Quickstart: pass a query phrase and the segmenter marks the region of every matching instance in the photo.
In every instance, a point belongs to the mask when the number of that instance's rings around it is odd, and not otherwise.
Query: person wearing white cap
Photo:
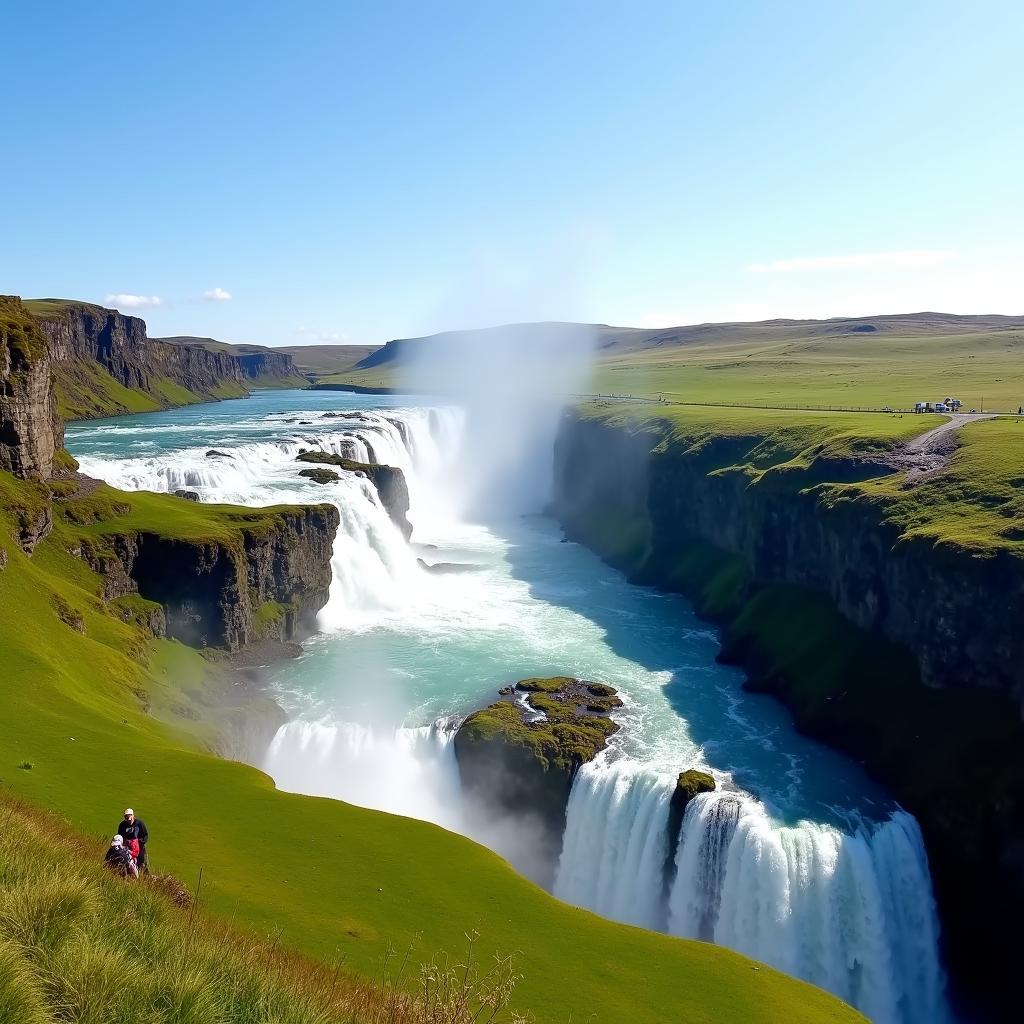
[[[136,817],[133,809],[129,806],[124,812],[124,817],[118,826],[117,833],[127,845],[134,846],[133,841],[137,841],[139,850],[137,857],[138,870],[142,873],[149,873],[146,845],[148,841],[148,830],[142,819]]]
[[[116,873],[124,877],[138,878],[138,870],[135,862],[125,845],[122,835],[115,835],[112,839],[104,859],[105,865]]]

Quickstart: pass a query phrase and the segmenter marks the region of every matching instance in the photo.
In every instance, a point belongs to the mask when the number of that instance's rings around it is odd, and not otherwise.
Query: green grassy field
[[[219,760],[206,750],[221,694],[230,684],[210,678],[210,664],[196,652],[169,641],[151,641],[128,615],[123,618],[99,598],[100,580],[67,550],[77,532],[107,529],[95,517],[110,497],[104,492],[59,517],[58,527],[29,560],[9,538],[22,506],[30,516],[43,499],[43,487],[0,477],[1,543],[9,561],[0,574],[0,656],[5,727],[0,732],[0,785],[37,805],[53,809],[87,836],[97,837],[97,857],[126,804],[134,804],[150,826],[152,863],[194,885],[201,869],[203,905],[226,919],[331,962],[340,955],[357,972],[373,974],[389,942],[401,948],[416,937],[422,954],[463,949],[467,930],[480,929],[480,953],[518,953],[522,979],[515,1002],[542,1021],[821,1021],[854,1021],[862,1018],[825,994],[723,949],[627,928],[560,904],[482,847],[430,825],[325,800],[279,793],[265,775],[245,765]],[[216,528],[217,511],[177,501],[160,511],[157,497],[131,495],[121,518],[135,527],[167,526],[168,516],[191,535]]]
[[[872,505],[873,515],[897,525],[906,539],[925,538],[934,544],[968,548],[981,556],[1001,550],[1024,559],[1024,417],[1006,416],[970,423],[955,434],[956,447],[943,471],[907,488],[902,473],[878,471],[873,479],[845,482],[837,460],[881,458],[908,439],[943,422],[940,416],[774,410],[673,405],[653,402],[628,402],[597,399],[580,403],[582,414],[652,433],[652,445],[663,443],[695,448],[714,440],[734,439],[753,470],[792,475],[794,487],[829,482],[834,501],[855,500]]]
[[[592,386],[597,393],[656,395],[687,401],[911,408],[916,401],[939,401],[948,396],[960,398],[966,409],[1016,410],[1024,400],[1024,330],[948,335],[915,335],[871,334],[783,341],[771,336],[733,342],[721,341],[620,354],[597,361]]]
[[[949,396],[961,399],[965,409],[1015,411],[1024,401],[1024,327],[988,324],[984,318],[947,324],[914,318],[893,318],[878,331],[841,333],[829,322],[798,322],[793,324],[708,325],[655,332],[595,327],[596,354],[592,375],[582,389],[589,393],[656,397],[660,395],[675,401],[740,404],[911,408],[916,401],[937,401]],[[429,380],[429,370],[420,369],[414,382],[400,363],[390,362],[365,370],[351,369],[322,377],[323,382],[393,387],[444,387],[443,379]]]

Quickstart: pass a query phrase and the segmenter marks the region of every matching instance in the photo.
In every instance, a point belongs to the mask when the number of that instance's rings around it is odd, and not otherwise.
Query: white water
[[[575,780],[554,892],[562,899],[627,923],[723,944],[832,991],[876,1021],[914,1024],[947,1020],[943,978],[936,955],[938,927],[921,836],[914,818],[899,810],[887,820],[844,831],[826,823],[802,822],[787,827],[771,817],[760,803],[741,792],[727,790],[698,796],[686,810],[674,861],[675,875],[665,900],[668,811],[675,778],[647,771],[633,761],[603,757],[584,767]]]
[[[350,722],[324,723],[293,721],[281,727],[267,752],[263,765],[281,789],[338,799],[394,813],[424,819],[457,830],[462,823],[459,811],[460,786],[452,742],[458,721],[442,719],[431,725],[391,729]]]
[[[532,877],[530,822],[484,821],[470,815],[461,802],[451,719],[482,703],[509,679],[560,672],[612,682],[626,700],[615,748],[579,772],[573,787],[554,891],[560,898],[634,925],[720,942],[830,989],[882,1024],[932,1024],[946,1019],[931,888],[921,839],[914,819],[885,803],[852,764],[798,737],[772,702],[740,693],[735,672],[713,664],[718,642],[681,601],[631,586],[541,521],[463,522],[464,508],[479,496],[479,481],[460,459],[466,422],[457,410],[403,409],[293,412],[294,406],[262,415],[203,422],[203,409],[73,428],[70,439],[85,472],[127,489],[197,490],[203,500],[263,505],[284,501],[333,501],[342,519],[333,554],[331,599],[321,613],[322,634],[276,674],[279,698],[294,719],[278,732],[262,764],[280,787],[422,818],[486,841]],[[407,545],[367,480],[345,472],[337,483],[321,487],[298,477],[295,456],[305,447],[402,467],[409,484],[416,541],[438,544],[438,551]],[[669,890],[665,878],[669,801],[677,772],[693,766],[714,772],[721,790],[694,800],[685,817]],[[416,563],[418,554],[430,561],[473,562],[478,571],[444,576],[427,573]],[[208,458],[213,447],[234,458]]]

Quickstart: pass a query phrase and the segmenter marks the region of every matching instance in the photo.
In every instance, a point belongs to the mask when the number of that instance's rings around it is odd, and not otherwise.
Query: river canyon
[[[580,544],[567,542],[548,509],[553,436],[531,454],[532,484],[479,489],[485,459],[471,414],[457,407],[403,396],[357,396],[334,392],[261,391],[249,399],[69,425],[66,444],[86,473],[126,490],[187,491],[202,501],[255,505],[332,502],[340,513],[329,598],[300,656],[267,667],[267,684],[289,717],[267,747],[250,755],[281,787],[429,820],[487,844],[565,901],[640,927],[721,943],[821,986],[852,1003],[878,1024],[928,1024],[949,1019],[928,864],[917,823],[849,759],[795,732],[787,712],[770,697],[744,692],[740,670],[718,663],[719,636],[682,597],[635,585]],[[518,678],[564,674],[613,685],[625,704],[614,714],[621,727],[605,750],[576,773],[559,852],[549,857],[529,813],[512,818],[464,796],[453,741],[460,720]],[[299,474],[304,449],[402,469],[409,492],[412,537],[408,542],[367,475],[345,471],[324,485]],[[689,804],[678,837],[669,835],[670,799],[679,771],[708,771],[718,785]]]

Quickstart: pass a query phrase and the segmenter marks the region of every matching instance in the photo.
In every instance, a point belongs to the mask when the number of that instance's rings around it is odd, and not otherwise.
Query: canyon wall
[[[134,593],[162,607],[162,625],[155,631],[196,647],[218,647],[234,652],[252,644],[270,640],[284,642],[304,638],[316,629],[316,614],[327,602],[331,579],[330,558],[340,516],[332,504],[271,510],[255,516],[251,526],[239,526],[236,537],[226,540],[168,536],[146,531],[107,534],[95,541],[83,541],[77,553],[104,578],[104,599],[111,601]]]
[[[264,346],[244,344],[231,344],[208,338],[189,336],[174,336],[152,340],[164,344],[205,349],[223,354],[234,360],[247,384],[258,387],[306,387],[307,381],[295,363],[291,354]]]
[[[68,412],[78,417],[101,416],[136,410],[127,405],[128,397],[111,391],[102,378],[96,379],[96,368],[106,373],[119,387],[143,393],[158,408],[171,407],[184,401],[244,396],[247,392],[241,367],[230,355],[197,346],[173,345],[147,338],[145,321],[116,311],[84,303],[43,300],[29,303],[47,339],[59,396]]]
[[[700,612],[722,624],[723,659],[739,664],[749,672],[748,688],[771,693],[788,705],[799,727],[858,758],[919,820],[926,840],[951,963],[958,978],[982,1000],[1005,992],[1018,923],[1024,911],[1024,736],[1020,716],[1024,679],[1024,569],[1008,550],[987,556],[904,535],[882,506],[832,484],[880,475],[882,469],[850,459],[826,459],[804,470],[756,468],[758,437],[679,438],[664,424],[611,423],[568,415],[556,443],[553,511],[571,539],[582,541],[637,582],[686,593]]]
[[[51,474],[55,453],[63,447],[63,426],[58,415],[51,382],[52,360],[40,327],[16,297],[0,296],[0,468],[20,478],[47,479]]]

